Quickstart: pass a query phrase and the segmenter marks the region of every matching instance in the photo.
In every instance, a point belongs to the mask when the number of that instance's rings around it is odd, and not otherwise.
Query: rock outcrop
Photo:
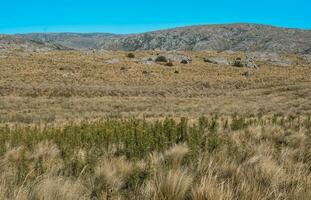
[[[259,61],[264,62],[267,64],[279,66],[287,67],[291,65],[292,64],[290,60],[284,56],[277,53],[261,52],[253,52],[248,54],[248,57],[250,57],[254,60],[255,60]]]
[[[205,58],[204,61],[205,62],[215,64],[230,65],[230,63],[226,58],[222,57],[207,57],[209,58]]]

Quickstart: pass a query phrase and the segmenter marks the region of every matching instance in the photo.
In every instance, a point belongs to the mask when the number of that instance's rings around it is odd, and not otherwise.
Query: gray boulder
[[[179,54],[164,54],[161,56],[165,56],[168,60],[180,63],[186,64],[191,62],[191,58],[185,55]]]
[[[112,64],[116,64],[120,62],[120,60],[116,58],[112,58],[112,59],[106,61],[106,63]]]
[[[230,63],[226,58],[222,57],[208,57],[210,58],[206,58],[205,57],[204,62],[215,64],[228,65],[230,65]]]
[[[155,57],[146,57],[144,58],[135,60],[135,62],[140,64],[147,65],[151,65],[155,64]]]
[[[307,64],[311,64],[311,55],[307,54],[309,55],[303,55],[302,58]]]

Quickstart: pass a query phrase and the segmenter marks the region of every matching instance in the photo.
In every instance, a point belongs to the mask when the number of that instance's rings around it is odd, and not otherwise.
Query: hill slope
[[[223,51],[227,50],[240,51],[261,51],[285,53],[294,53],[307,54],[311,53],[311,30],[306,30],[279,28],[270,26],[253,24],[230,24],[228,25],[217,25],[195,26],[186,27],[166,30],[150,32],[140,34],[126,35],[100,34],[66,34],[62,33],[58,34],[32,34],[22,35],[24,37],[41,41],[46,41],[72,48],[80,50],[87,49],[125,50],[127,51],[144,50],[177,50],[198,51],[202,50]]]
[[[79,50],[94,49],[99,49],[102,47],[98,45],[102,43],[107,39],[108,39],[112,37],[116,37],[117,35],[106,33],[32,33],[30,34],[20,34],[19,36],[29,39],[50,43],[58,44],[66,47]]]
[[[0,35],[0,50],[6,51],[9,50],[17,50],[36,51],[41,51],[60,50],[69,50],[69,48],[63,46],[56,43],[46,43],[42,41],[31,39],[30,39],[23,37],[8,35]]]

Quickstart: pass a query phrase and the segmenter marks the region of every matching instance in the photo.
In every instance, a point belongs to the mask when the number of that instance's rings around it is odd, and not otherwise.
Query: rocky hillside
[[[84,33],[86,34],[80,33],[33,33],[31,34],[24,34],[18,35],[18,36],[38,41],[57,44],[73,49],[81,50],[98,49],[102,48],[100,44],[105,43],[106,40],[111,38],[112,37],[117,37],[117,35],[106,33]]]
[[[66,47],[55,43],[47,43],[39,40],[29,39],[23,37],[8,35],[0,35],[0,51],[14,50],[33,51],[41,51],[60,50],[68,50],[70,49]]]
[[[226,51],[224,50],[243,51],[264,51],[273,52],[296,53],[310,53],[311,45],[311,31],[307,31],[292,29],[283,29],[269,26],[245,24],[235,24],[233,25],[223,25],[201,26],[188,27],[161,31],[152,32],[143,34],[122,37],[108,40],[102,44],[102,48],[107,49],[130,50],[148,50],[152,49],[167,50],[188,50],[192,51],[209,50]]]
[[[125,50],[129,51],[142,50],[179,50],[198,51],[202,50],[223,51],[258,51],[269,52],[288,53],[311,54],[311,30],[305,30],[281,28],[263,25],[251,24],[231,24],[229,25],[217,25],[195,26],[172,29],[131,35],[94,34],[31,34],[23,35],[23,37],[45,42],[49,42],[80,50],[87,49]]]

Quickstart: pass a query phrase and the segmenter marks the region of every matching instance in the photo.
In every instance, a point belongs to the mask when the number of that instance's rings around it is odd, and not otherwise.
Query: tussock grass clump
[[[224,199],[239,199],[243,200],[256,199],[309,199],[311,193],[310,118],[301,116],[299,118],[283,116],[273,117],[255,117],[250,118],[224,117],[201,117],[198,121],[190,123],[185,117],[179,120],[167,119],[155,121],[110,119],[92,122],[82,122],[78,124],[70,124],[60,128],[47,127],[43,128],[18,126],[13,128],[5,127],[0,127],[0,199],[147,199],[179,199],[183,200]]]
[[[100,163],[95,169],[95,178],[94,187],[95,185],[94,191],[96,196],[99,197],[104,194],[106,193],[106,196],[112,195],[110,193],[118,192],[123,186],[124,186],[126,177],[130,175],[133,170],[132,165],[133,164],[128,162],[123,158],[112,158],[110,159],[104,158]]]
[[[190,187],[192,183],[192,179],[193,179],[186,171],[179,169],[175,169],[177,170],[172,169],[172,170],[165,171],[167,170],[159,170],[155,175],[150,181],[146,183],[144,194],[151,199],[167,200],[165,199],[176,200],[185,199],[186,197],[187,192],[189,192]]]
[[[47,200],[64,199],[68,200],[85,199],[89,199],[90,193],[90,191],[78,180],[72,180],[68,178],[58,176],[60,177],[46,177],[41,180],[37,181],[37,182],[30,193],[29,196],[30,199],[42,199]]]
[[[174,166],[178,165],[180,164],[182,160],[189,151],[187,145],[183,144],[176,144],[165,152],[165,157],[168,161],[172,162]]]

